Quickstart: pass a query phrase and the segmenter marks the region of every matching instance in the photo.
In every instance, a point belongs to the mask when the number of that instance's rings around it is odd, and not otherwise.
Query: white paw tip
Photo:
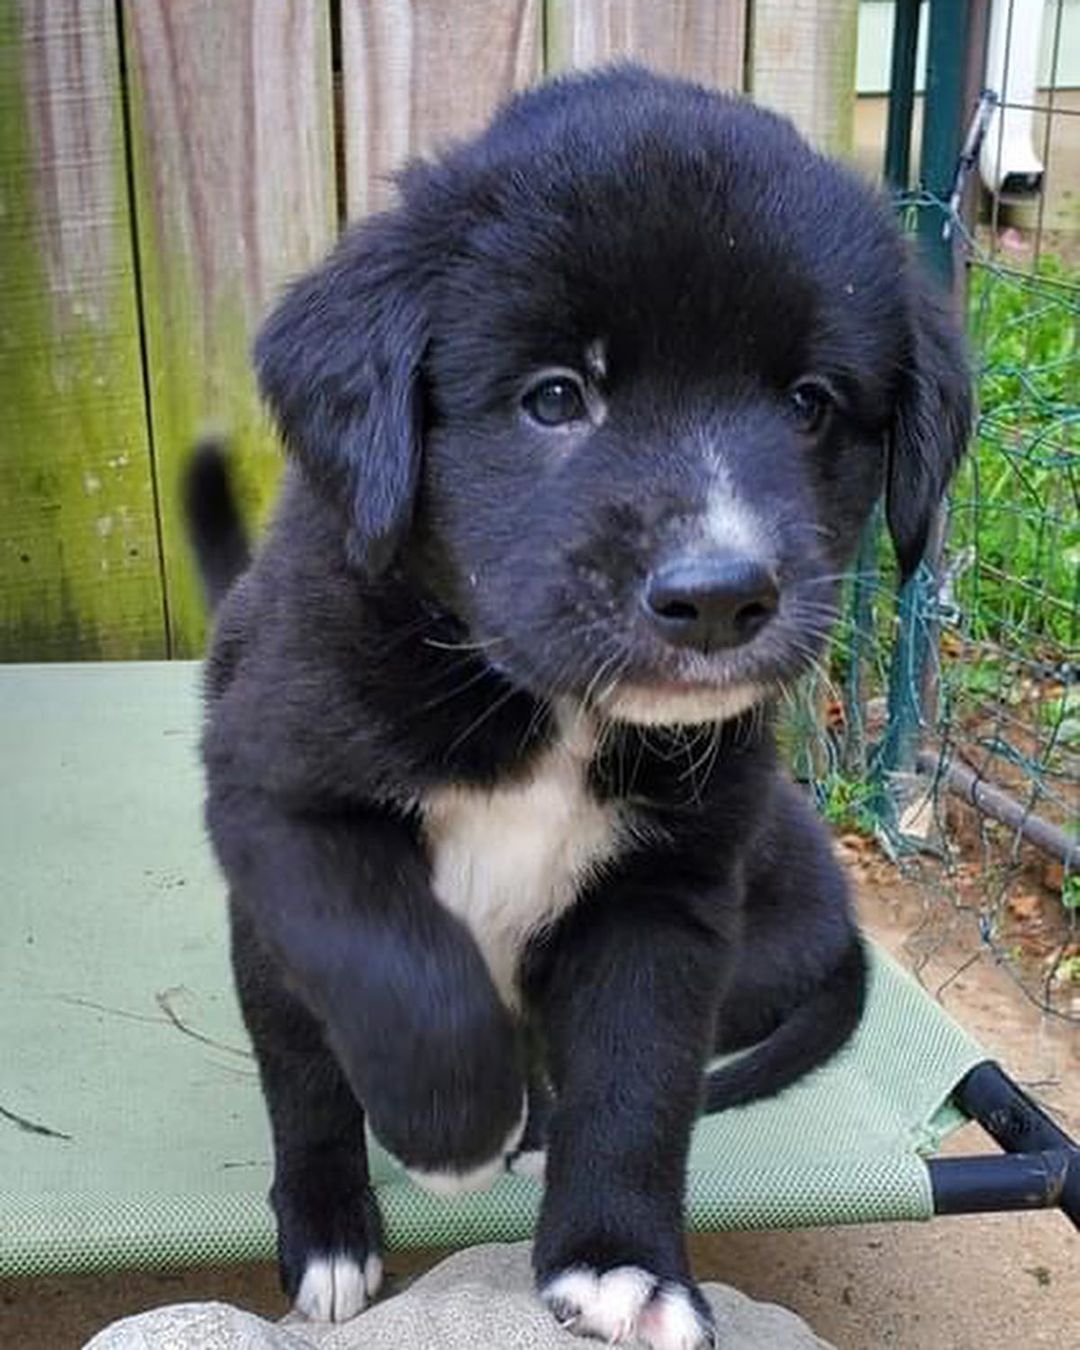
[[[542,1297],[565,1328],[577,1334],[602,1338],[612,1345],[635,1341],[654,1350],[702,1350],[716,1343],[712,1329],[697,1311],[687,1291],[674,1284],[662,1285],[654,1275],[638,1267],[624,1266],[599,1274],[587,1267],[574,1267],[559,1274],[542,1289]]]
[[[705,1322],[684,1289],[669,1284],[657,1291],[641,1314],[638,1325],[638,1336],[648,1345],[657,1350],[699,1350],[716,1344],[713,1328]]]
[[[634,1338],[639,1315],[655,1287],[655,1277],[636,1266],[617,1267],[600,1275],[585,1267],[572,1268],[559,1275],[543,1289],[543,1299],[555,1308],[556,1315],[572,1332],[600,1337],[616,1344]]]
[[[307,1263],[294,1304],[297,1311],[312,1321],[342,1322],[354,1317],[364,1309],[369,1297],[376,1292],[382,1277],[382,1263],[377,1256],[369,1256],[363,1268],[352,1258],[343,1254],[313,1257]]]
[[[383,1264],[378,1254],[373,1253],[367,1259],[364,1266],[364,1282],[368,1299],[375,1297],[381,1287],[384,1274]]]

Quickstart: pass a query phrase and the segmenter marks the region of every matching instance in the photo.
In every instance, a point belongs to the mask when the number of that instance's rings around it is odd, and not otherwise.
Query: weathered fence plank
[[[633,60],[655,70],[692,79],[716,88],[743,89],[746,42],[746,0],[612,0],[548,0],[547,33],[547,69],[552,72],[596,65],[615,60]]]
[[[819,149],[834,154],[851,153],[854,133],[854,94],[859,0],[753,0],[752,61],[748,88],[756,101],[791,118],[802,133]]]
[[[342,71],[345,137],[346,201],[350,219],[387,205],[394,196],[390,175],[412,157],[426,153],[479,128],[509,93],[536,81],[542,73],[542,0],[379,0],[341,0]]]
[[[0,660],[162,656],[166,647],[143,390],[124,151],[114,0],[21,0],[0,5],[0,502]]]
[[[258,517],[273,492],[282,460],[256,395],[250,364],[250,340],[259,319],[285,280],[301,271],[330,246],[336,221],[331,91],[329,7],[326,0],[229,0],[139,0],[124,6],[133,165],[152,433],[159,494],[171,649],[177,655],[198,652],[203,636],[202,606],[182,531],[179,482],[193,438],[208,429],[222,430],[233,444],[245,508]]]

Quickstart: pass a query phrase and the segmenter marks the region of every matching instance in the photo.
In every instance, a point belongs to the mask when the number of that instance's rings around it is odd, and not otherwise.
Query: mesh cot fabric
[[[181,662],[0,667],[0,754],[8,797],[2,817],[5,897],[0,964],[0,1275],[168,1266],[268,1257],[272,1252],[269,1136],[256,1075],[230,986],[223,887],[202,828],[197,666]],[[855,1041],[834,1062],[776,1099],[701,1121],[696,1132],[688,1179],[688,1222],[694,1228],[794,1226],[930,1216],[931,1196],[924,1156],[962,1119],[946,1104],[952,1086],[984,1053],[920,990],[882,955],[875,953],[869,1012]],[[484,1194],[444,1200],[415,1189],[391,1159],[375,1150],[374,1171],[390,1247],[460,1245],[526,1237],[535,1221],[540,1187],[527,1179],[506,1177]]]

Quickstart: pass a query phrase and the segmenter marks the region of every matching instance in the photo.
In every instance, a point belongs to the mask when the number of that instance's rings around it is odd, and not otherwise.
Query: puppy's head
[[[911,575],[924,549],[932,517],[966,441],[971,409],[960,334],[907,255],[886,207],[842,169],[813,154],[786,123],[741,101],[628,69],[553,84],[513,101],[481,138],[405,175],[400,208],[356,230],[321,269],[293,288],[266,326],[255,353],[264,391],[298,460],[341,510],[350,558],[370,580],[392,563],[452,611],[505,675],[541,697],[570,696],[626,720],[685,722],[731,717],[799,674],[819,655],[860,529],[882,489],[902,575]]]

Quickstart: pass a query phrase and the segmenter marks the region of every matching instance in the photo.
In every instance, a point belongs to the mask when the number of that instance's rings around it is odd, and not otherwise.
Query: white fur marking
[[[761,520],[740,499],[722,454],[712,446],[706,446],[705,455],[711,481],[700,531],[700,543],[707,551],[720,547],[758,555],[767,550],[767,543]]]
[[[524,1099],[519,1119],[496,1155],[473,1169],[461,1172],[408,1169],[408,1175],[417,1185],[433,1194],[446,1197],[487,1189],[504,1172],[506,1157],[517,1149],[525,1130],[527,1119],[527,1099]]]
[[[586,1267],[572,1268],[555,1277],[542,1291],[542,1299],[551,1306],[568,1330],[580,1335],[592,1335],[616,1344],[634,1339],[639,1315],[651,1296],[657,1280],[650,1273],[636,1267],[626,1266],[613,1269],[601,1275]]]
[[[722,686],[711,689],[666,690],[660,691],[629,685],[618,688],[605,705],[604,710],[612,719],[641,725],[695,725],[721,722],[732,719],[765,699],[770,692],[762,686],[748,683]]]
[[[684,1290],[675,1286],[666,1286],[655,1294],[640,1316],[637,1331],[639,1338],[654,1350],[698,1350],[715,1342],[711,1329],[705,1324]]]
[[[726,476],[709,492],[704,523],[704,541],[707,547],[724,547],[757,555],[763,551],[765,542],[760,524],[753,514],[740,504],[727,482]]]
[[[364,1266],[364,1279],[368,1298],[373,1298],[378,1292],[382,1284],[384,1273],[383,1264],[378,1254],[372,1253],[367,1259]]]
[[[573,1267],[557,1275],[541,1290],[541,1296],[566,1329],[578,1335],[600,1337],[612,1345],[635,1341],[654,1350],[702,1350],[715,1343],[712,1331],[695,1309],[686,1290],[674,1285],[661,1285],[656,1276],[640,1268],[625,1265],[601,1274],[587,1267]]]
[[[543,753],[527,779],[486,790],[462,787],[441,788],[426,795],[422,802],[426,836],[431,850],[433,888],[438,899],[467,925],[478,944],[501,996],[511,1007],[517,1002],[516,977],[520,954],[530,937],[552,922],[573,903],[583,881],[617,853],[621,829],[617,809],[596,801],[587,787],[587,767],[595,745],[595,731],[568,724],[559,742]]]
[[[462,1172],[424,1171],[420,1169],[408,1168],[408,1175],[415,1184],[427,1192],[442,1197],[450,1197],[488,1189],[503,1171],[503,1156],[501,1154],[471,1170]]]
[[[307,1263],[295,1301],[295,1308],[307,1318],[317,1321],[342,1322],[354,1317],[365,1308],[368,1296],[374,1293],[381,1275],[381,1264],[377,1257],[369,1258],[363,1271],[354,1259],[343,1254],[336,1254],[328,1257],[312,1257]],[[378,1278],[373,1284],[369,1279],[369,1273],[377,1268]]]

